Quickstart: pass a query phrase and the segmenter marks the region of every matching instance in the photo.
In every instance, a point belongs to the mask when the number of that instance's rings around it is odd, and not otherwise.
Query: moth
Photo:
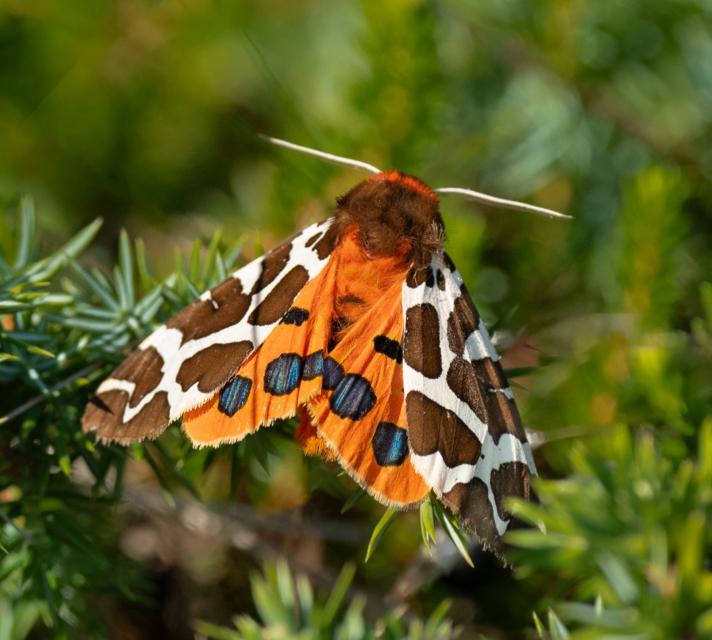
[[[339,198],[333,216],[308,227],[259,258],[242,267],[149,335],[101,385],[83,415],[83,429],[104,441],[126,444],[160,435],[169,424],[181,418],[183,430],[197,447],[236,442],[281,418],[299,417],[295,437],[306,453],[336,460],[360,486],[382,504],[405,509],[418,505],[431,491],[475,532],[484,546],[498,550],[511,518],[504,504],[509,496],[530,496],[530,478],[537,472],[529,443],[499,358],[460,274],[443,248],[445,233],[437,192],[417,178],[395,170],[381,172],[375,167],[313,151],[317,154],[369,169],[373,174]],[[489,202],[513,204],[483,195]],[[440,193],[467,191],[441,188]]]

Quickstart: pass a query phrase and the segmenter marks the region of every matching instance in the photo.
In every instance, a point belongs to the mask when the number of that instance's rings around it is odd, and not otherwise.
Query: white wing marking
[[[415,469],[433,489],[438,496],[448,493],[457,484],[470,482],[474,477],[482,480],[487,488],[488,496],[496,527],[500,535],[506,530],[508,522],[500,518],[491,484],[491,473],[505,463],[520,462],[526,464],[533,475],[536,471],[530,445],[511,434],[502,434],[496,446],[486,426],[465,402],[458,398],[447,383],[446,376],[450,365],[457,356],[450,348],[447,335],[447,321],[455,307],[455,302],[461,294],[462,279],[459,273],[447,266],[442,255],[434,254],[430,263],[434,273],[441,272],[444,278],[444,290],[437,285],[429,287],[424,283],[411,289],[405,281],[402,288],[404,323],[408,309],[426,303],[433,305],[437,310],[439,321],[439,338],[442,372],[437,379],[426,378],[403,361],[404,392],[417,391],[456,415],[476,436],[482,445],[480,458],[473,464],[462,464],[452,468],[447,465],[439,451],[426,455],[417,455],[411,448],[411,460]],[[500,360],[484,324],[480,319],[477,327],[465,340],[463,358],[470,362],[489,358],[494,361]],[[500,393],[513,400],[512,390],[508,387],[503,389],[491,389],[492,393]]]

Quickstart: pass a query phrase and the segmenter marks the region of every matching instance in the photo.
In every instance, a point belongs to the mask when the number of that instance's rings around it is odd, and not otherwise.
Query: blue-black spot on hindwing
[[[400,343],[383,335],[379,335],[374,338],[374,347],[376,352],[381,353],[385,355],[399,363],[402,363],[403,357],[402,349]]]
[[[384,466],[397,466],[403,463],[408,453],[408,444],[407,431],[390,422],[383,421],[378,424],[371,443],[375,458],[379,465]]]
[[[307,380],[311,380],[322,374],[324,369],[324,359],[321,351],[317,351],[307,356],[304,360],[302,375],[302,379]]]
[[[247,401],[252,385],[252,380],[248,378],[240,376],[236,376],[227,382],[220,392],[218,407],[219,411],[224,414],[231,417],[241,408],[244,406]]]
[[[368,380],[357,374],[347,374],[337,385],[330,398],[330,409],[340,417],[355,420],[361,419],[372,409],[376,402],[376,396]]]
[[[285,314],[282,318],[281,321],[282,324],[287,324],[299,326],[305,322],[309,316],[309,312],[305,309],[297,307],[291,307]]]
[[[331,357],[327,357],[324,362],[323,369],[323,388],[327,390],[334,390],[344,377],[344,370],[342,366]]]
[[[302,374],[303,362],[300,355],[293,353],[289,353],[281,355],[269,363],[266,368],[264,380],[264,384],[265,390],[275,395],[285,395],[290,393],[298,387]]]

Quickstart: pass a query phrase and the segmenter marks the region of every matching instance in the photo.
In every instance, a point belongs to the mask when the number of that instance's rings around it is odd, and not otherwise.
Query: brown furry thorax
[[[359,227],[358,240],[368,255],[391,255],[402,252],[405,244],[406,259],[419,266],[429,264],[432,253],[441,250],[444,239],[444,225],[439,212],[437,194],[420,179],[395,170],[377,174],[361,182],[337,200],[336,225],[339,234],[353,223]]]

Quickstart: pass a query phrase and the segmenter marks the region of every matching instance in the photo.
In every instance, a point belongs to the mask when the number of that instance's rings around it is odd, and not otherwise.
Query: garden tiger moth
[[[503,503],[510,496],[530,497],[530,478],[536,472],[531,450],[498,356],[458,271],[443,249],[444,229],[436,191],[414,176],[307,150],[321,156],[366,168],[375,173],[338,199],[334,216],[310,226],[261,257],[239,269],[148,336],[99,387],[83,416],[83,430],[94,432],[100,440],[125,444],[158,436],[173,421],[183,418],[183,429],[196,446],[235,442],[280,418],[299,416],[296,438],[305,452],[336,460],[363,488],[385,505],[406,509],[423,501],[431,491],[477,533],[484,546],[498,550],[511,517]],[[488,201],[556,215],[549,211],[464,190],[440,189]]]

